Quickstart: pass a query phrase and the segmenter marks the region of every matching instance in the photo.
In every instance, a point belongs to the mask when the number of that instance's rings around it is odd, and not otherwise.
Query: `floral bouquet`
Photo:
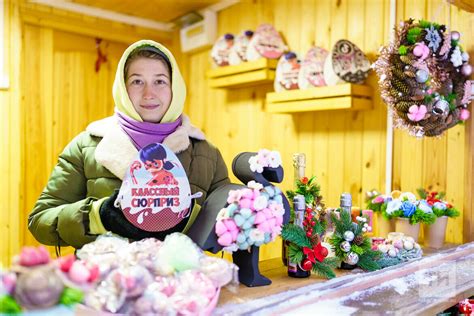
[[[386,219],[399,218],[407,218],[412,225],[419,223],[424,223],[428,224],[433,223],[436,219],[436,217],[431,206],[426,200],[417,200],[415,195],[410,192],[393,191],[390,196],[379,194],[367,203],[367,207],[372,209],[372,210],[381,212]]]
[[[345,211],[340,211],[338,217],[335,212],[330,215],[335,228],[334,234],[329,238],[329,242],[332,246],[335,252],[336,256],[341,262],[341,268],[348,265],[353,267],[357,266],[364,270],[371,271],[381,269],[376,260],[380,256],[380,252],[371,249],[372,245],[370,238],[364,234],[369,228],[367,224],[367,218],[358,216],[357,218],[357,223],[353,223],[349,212]]]
[[[460,212],[449,203],[444,200],[445,196],[445,192],[430,192],[420,187],[417,191],[421,199],[425,200],[431,207],[435,216],[438,217],[444,216],[451,217],[455,217],[459,216]]]
[[[218,238],[217,242],[224,247],[225,251],[233,252],[239,250],[244,250],[248,249],[252,246],[260,246],[274,240],[281,232],[283,220],[284,209],[281,189],[271,185],[263,187],[263,185],[254,181],[250,181],[247,188],[229,191],[227,201],[228,205],[220,210],[218,214],[215,229]]]

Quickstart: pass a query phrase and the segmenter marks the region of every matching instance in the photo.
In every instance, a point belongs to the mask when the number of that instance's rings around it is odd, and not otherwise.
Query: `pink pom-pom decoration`
[[[463,121],[467,120],[468,118],[469,120],[470,114],[469,110],[466,109],[462,109],[460,112],[459,119]]]
[[[48,252],[45,247],[41,246],[37,247],[23,247],[20,254],[19,259],[19,264],[23,266],[29,267],[44,264],[49,263],[50,259],[50,256]]]
[[[408,118],[412,121],[416,121],[415,122],[422,120],[425,116],[427,112],[427,109],[425,105],[419,105],[421,106],[413,105],[409,108]]]

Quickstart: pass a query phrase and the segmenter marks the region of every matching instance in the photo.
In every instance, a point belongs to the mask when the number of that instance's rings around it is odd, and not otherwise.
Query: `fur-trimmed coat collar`
[[[102,137],[95,151],[95,160],[106,168],[116,176],[122,180],[125,175],[127,169],[135,158],[138,152],[126,133],[119,126],[115,117],[111,116],[98,121],[93,122],[85,129],[93,136]],[[202,131],[192,125],[189,118],[183,114],[182,117],[182,124],[172,133],[164,139],[162,143],[169,148],[176,154],[186,150],[190,144],[189,138],[204,140],[205,136]]]

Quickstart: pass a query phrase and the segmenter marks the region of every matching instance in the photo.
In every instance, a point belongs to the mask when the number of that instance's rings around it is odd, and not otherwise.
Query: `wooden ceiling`
[[[189,12],[202,9],[221,1],[219,0],[132,0],[134,1],[126,0],[72,0],[72,2],[98,8],[147,19],[153,20],[159,22],[167,23]]]

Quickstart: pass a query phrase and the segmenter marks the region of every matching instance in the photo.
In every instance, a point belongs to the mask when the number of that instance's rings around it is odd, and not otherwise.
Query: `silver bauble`
[[[355,252],[350,252],[347,257],[344,261],[346,263],[352,265],[356,265],[358,263],[359,259],[359,258],[358,254],[354,253]]]
[[[433,107],[432,112],[437,115],[443,116],[447,116],[449,113],[449,103],[445,100],[441,99],[441,100],[436,101]]]
[[[428,80],[429,76],[429,73],[426,71],[422,69],[420,69],[416,71],[416,81],[419,83],[424,83]]]
[[[345,252],[349,252],[351,248],[351,244],[347,241],[343,241],[340,245],[341,250]]]
[[[351,231],[345,231],[343,235],[343,237],[346,241],[351,242],[355,237],[354,233]]]

